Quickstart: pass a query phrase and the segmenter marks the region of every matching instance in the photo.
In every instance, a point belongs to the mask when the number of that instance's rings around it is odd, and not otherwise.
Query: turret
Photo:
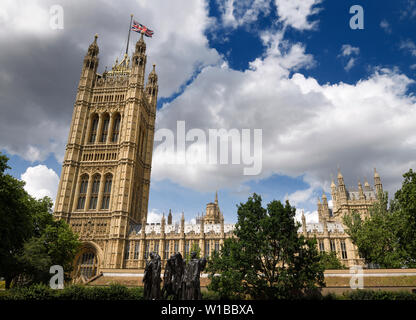
[[[365,200],[365,194],[364,196],[363,188],[360,181],[358,183],[359,196],[359,200]]]
[[[165,221],[166,223],[165,218],[164,212],[161,220],[161,234],[163,235],[165,232]]]
[[[172,223],[172,216],[171,209],[169,209],[168,220],[168,224],[171,225]]]
[[[153,64],[153,68],[150,74],[149,75],[146,87],[146,91],[149,103],[153,106],[153,110],[155,113],[156,109],[157,100],[158,88],[158,77],[155,70],[155,64]]]
[[[383,191],[381,180],[379,175],[375,167],[374,170],[374,184],[377,196],[380,192],[384,192]]]
[[[88,50],[84,58],[82,71],[78,90],[81,95],[84,89],[86,94],[89,90],[85,90],[86,87],[92,87],[93,83],[94,83],[98,66],[99,59],[98,58],[99,48],[97,42],[98,35],[96,34],[93,41],[88,48]],[[83,95],[78,97],[78,99],[86,99]]]
[[[322,198],[322,216],[326,218],[329,218],[329,211],[327,198],[325,193],[323,193]]]
[[[303,209],[302,211],[302,218],[301,216],[302,222],[302,230],[305,237],[307,234],[306,224],[306,220]]]
[[[338,193],[340,200],[346,200],[347,198],[347,194],[345,185],[344,181],[343,176],[341,173],[340,169],[338,167],[338,173],[337,177],[338,183]]]
[[[146,53],[146,45],[143,38],[143,33],[142,33],[140,38],[135,47],[135,51],[132,57],[132,75],[136,83],[137,83],[142,86],[144,86],[144,80],[146,61],[147,60]]]
[[[364,190],[367,191],[371,191],[371,188],[369,183],[366,177],[365,176],[364,185]]]
[[[333,210],[335,211],[337,207],[337,198],[336,185],[333,178],[331,180],[331,197],[333,201]]]
[[[185,230],[185,223],[184,212],[182,212],[181,219],[181,234],[184,234]]]

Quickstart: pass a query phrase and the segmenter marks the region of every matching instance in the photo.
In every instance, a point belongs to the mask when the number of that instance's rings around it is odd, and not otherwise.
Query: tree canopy
[[[0,153],[0,239],[1,243],[0,250],[0,275],[6,279],[6,289],[10,286],[11,282],[29,284],[35,282],[45,282],[50,278],[49,269],[51,265],[60,265],[64,268],[67,278],[72,269],[72,263],[80,244],[75,235],[64,221],[56,221],[52,214],[52,200],[47,197],[38,200],[30,196],[24,189],[24,182],[13,177],[5,172],[9,167],[7,164],[8,158]]]
[[[355,245],[357,245],[360,256],[369,264],[375,264],[382,268],[391,268],[412,267],[416,267],[416,173],[411,170],[403,175],[404,179],[402,186],[395,194],[389,205],[388,196],[387,192],[378,194],[378,200],[370,210],[368,217],[361,217],[359,213],[355,212],[344,217],[344,223],[347,227],[346,231],[350,236]]]
[[[298,231],[300,224],[294,220],[296,209],[291,206],[287,200],[284,206],[280,201],[273,201],[268,204],[266,209],[262,207],[262,200],[259,195],[253,194],[246,203],[241,203],[238,207],[238,221],[235,227],[235,238],[226,239],[220,251],[214,253],[209,261],[207,269],[211,280],[210,289],[219,293],[222,298],[239,298],[250,297],[256,299],[297,298],[314,291],[319,287],[324,286],[323,266],[320,261],[320,256],[316,247],[316,241],[306,239]]]

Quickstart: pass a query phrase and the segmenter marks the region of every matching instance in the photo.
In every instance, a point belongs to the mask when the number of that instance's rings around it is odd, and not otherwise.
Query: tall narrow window
[[[124,259],[128,260],[129,259],[130,247],[130,241],[127,241],[126,244],[125,248],[125,252]]]
[[[91,195],[89,207],[89,209],[96,209],[98,200],[98,196],[100,184],[100,175],[95,175],[93,179],[93,181]]]
[[[191,241],[187,240],[185,242],[185,256],[186,258],[189,254],[190,248],[190,242]]]
[[[99,118],[98,115],[94,115],[94,116],[92,120],[91,130],[89,142],[92,143],[94,143],[96,139],[98,127]]]
[[[149,255],[149,241],[146,241],[145,247],[144,258],[145,259],[147,259]]]
[[[159,240],[155,240],[154,247],[154,252],[158,254],[159,252]]]
[[[178,240],[174,240],[174,251],[175,253],[179,252],[179,241]]]
[[[335,240],[333,239],[331,239],[330,242],[330,248],[331,252],[336,252]]]
[[[112,180],[112,176],[111,174],[107,174],[105,180],[104,190],[102,202],[101,209],[109,209],[110,198],[111,194]]]
[[[134,257],[134,259],[138,259],[139,258],[140,246],[140,242],[136,241],[138,242],[135,242]]]
[[[78,263],[80,275],[87,279],[91,278],[91,277],[95,276],[97,269],[97,259],[94,253],[90,251],[88,251],[83,253],[81,257],[79,258]]]
[[[104,117],[102,130],[100,142],[104,142],[104,144],[107,140],[109,125],[109,117],[110,116],[106,115]]]
[[[342,259],[347,259],[347,252],[346,247],[345,240],[341,240],[340,243],[341,247]]]
[[[217,252],[219,252],[220,247],[219,242],[219,240],[215,240],[215,246],[214,250]]]
[[[320,252],[325,252],[325,247],[324,242],[323,240],[319,240],[319,248]]]
[[[88,186],[88,175],[84,175],[81,177],[81,181],[79,195],[78,200],[77,209],[84,209],[85,205],[86,197]]]
[[[206,240],[205,245],[205,257],[208,257],[210,254],[210,245],[209,240]]]
[[[117,115],[116,116],[114,122],[112,136],[112,142],[117,142],[119,138],[120,124],[121,118],[119,114]]]
[[[164,259],[168,259],[170,254],[169,249],[169,240],[166,240],[165,242],[164,255]]]

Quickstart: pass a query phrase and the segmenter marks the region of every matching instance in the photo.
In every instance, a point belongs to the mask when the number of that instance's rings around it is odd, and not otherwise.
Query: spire
[[[218,205],[218,193],[216,190],[215,197],[215,204]]]
[[[340,185],[344,185],[343,175],[342,174],[339,167],[338,168],[338,176],[337,174],[338,184]]]
[[[302,229],[305,236],[307,234],[306,225],[306,219],[304,214],[304,210],[302,210],[302,217],[301,215],[302,223]]]
[[[371,189],[370,185],[367,179],[367,177],[365,177],[364,180],[364,187],[365,191],[370,191]]]
[[[171,209],[169,209],[168,220],[168,224],[172,224],[172,216]]]
[[[383,192],[382,184],[381,181],[380,176],[377,171],[375,167],[374,169],[374,183],[376,191],[377,196],[379,194],[377,193]]]
[[[156,104],[158,91],[158,77],[155,70],[156,65],[154,64],[153,63],[153,68],[148,77],[148,80],[146,86],[146,90],[148,97],[149,102],[156,108]]]
[[[361,200],[365,200],[365,198],[361,182],[359,180],[358,184],[359,194],[359,199]]]

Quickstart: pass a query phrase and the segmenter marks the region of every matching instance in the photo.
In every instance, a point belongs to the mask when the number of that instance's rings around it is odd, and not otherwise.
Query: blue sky
[[[55,196],[82,59],[94,33],[99,32],[100,70],[111,64],[123,49],[130,11],[137,19],[155,30],[154,38],[147,40],[148,65],[156,61],[160,87],[157,121],[157,128],[176,128],[176,120],[185,120],[188,128],[263,129],[263,163],[261,175],[244,176],[239,169],[229,165],[219,165],[214,168],[197,167],[163,166],[157,161],[160,154],[155,151],[150,195],[149,216],[156,221],[171,208],[176,219],[183,210],[187,219],[194,218],[212,200],[218,189],[220,206],[228,222],[236,222],[236,206],[254,192],[263,196],[264,201],[289,199],[297,207],[305,210],[310,221],[316,220],[316,198],[329,190],[330,177],[340,167],[348,184],[354,186],[366,176],[371,182],[373,167],[377,167],[387,191],[394,192],[401,183],[401,175],[415,164],[416,140],[412,128],[416,113],[415,99],[416,59],[416,0],[372,1],[263,0],[241,1],[223,0],[186,2],[181,0],[172,0],[167,9],[163,1],[127,1],[116,8],[105,1],[53,1],[64,8],[65,30],[48,31],[43,18],[52,4],[51,0],[35,2],[30,10],[39,16],[32,22],[39,25],[29,36],[18,26],[19,12],[26,12],[16,4],[5,2],[0,5],[0,24],[5,30],[0,33],[0,44],[16,43],[0,54],[0,80],[2,84],[1,121],[0,149],[10,157],[11,175],[27,180],[29,191],[36,196],[48,194]],[[352,5],[361,5],[364,10],[364,30],[352,30],[348,22],[352,16],[349,12]],[[30,68],[18,69],[18,53],[29,49],[33,58]],[[34,82],[25,84],[23,96],[17,100],[13,90],[21,85],[20,77],[34,77]],[[55,88],[59,95],[47,98],[49,88]],[[51,59],[40,59],[49,51],[55,53]],[[39,43],[34,45],[24,39],[31,36]],[[32,116],[36,124],[26,125]],[[137,35],[132,35],[131,42],[137,41]],[[99,22],[104,19],[109,22],[104,26]]]

